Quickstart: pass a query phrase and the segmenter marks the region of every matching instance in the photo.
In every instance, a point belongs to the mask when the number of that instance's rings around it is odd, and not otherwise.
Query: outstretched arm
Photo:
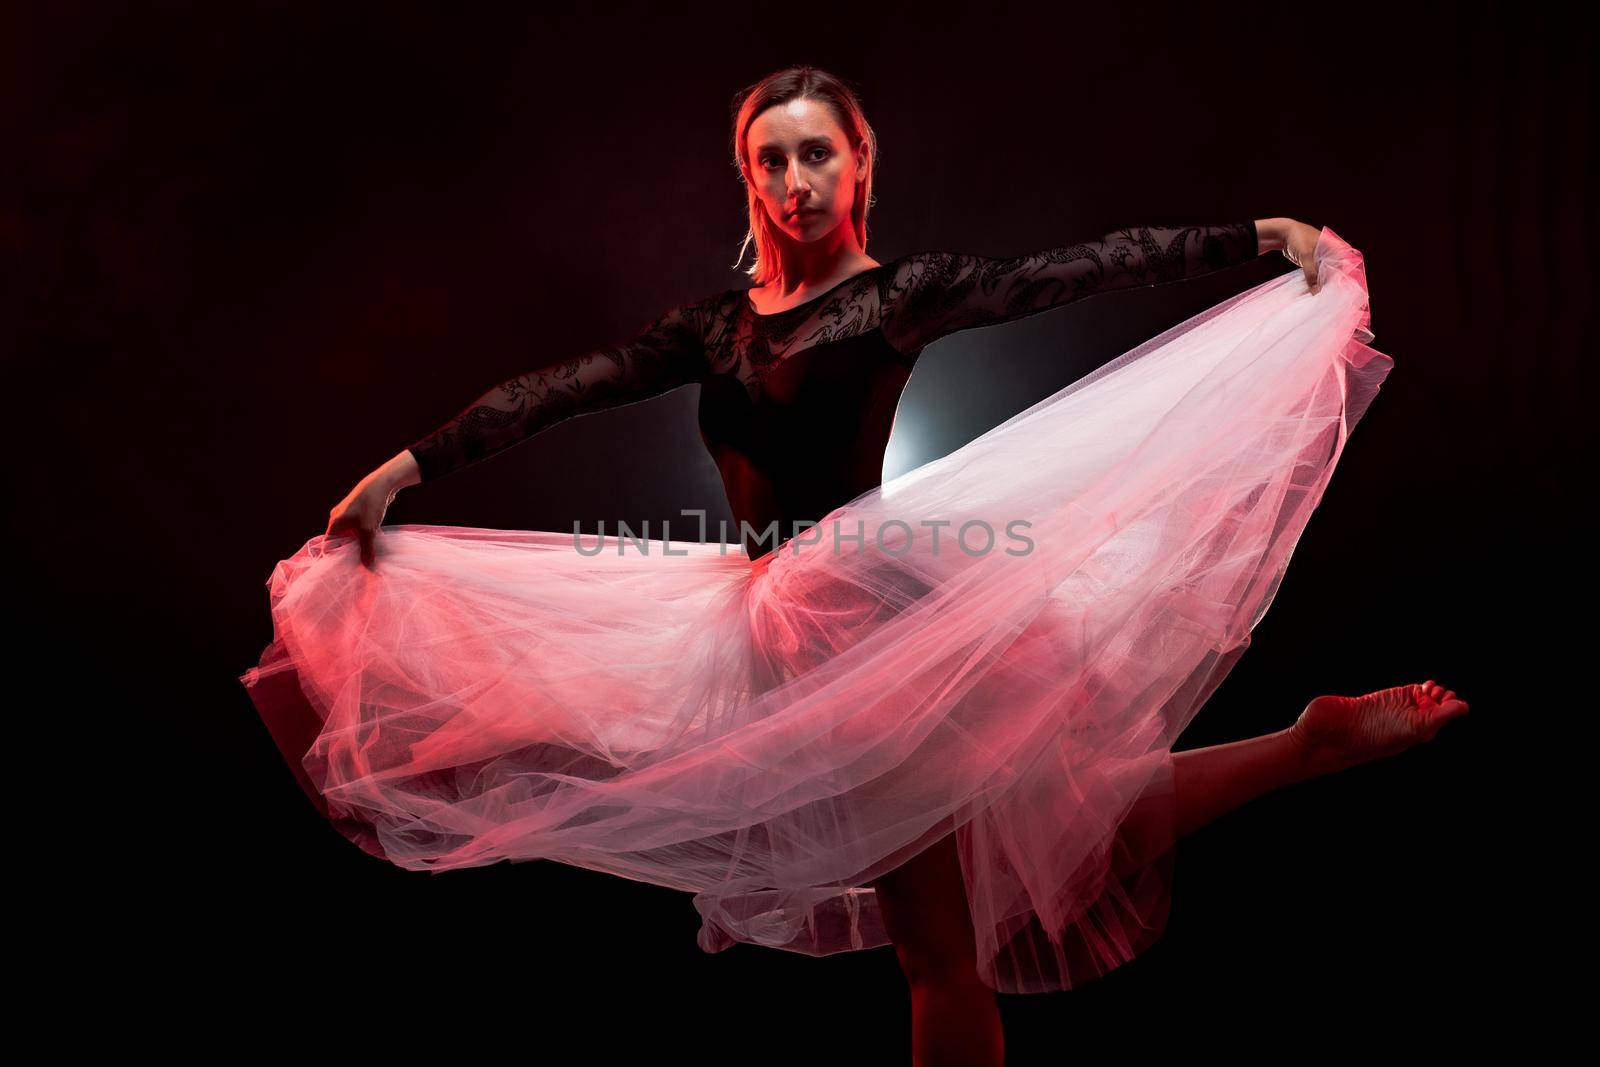
[[[422,481],[429,481],[495,454],[571,416],[607,409],[653,397],[678,386],[702,379],[708,369],[703,344],[701,305],[691,304],[668,311],[624,344],[589,352],[547,368],[526,373],[495,386],[448,422],[408,446]]]
[[[1095,240],[1016,257],[994,258],[960,253],[924,252],[908,255],[898,262],[883,314],[883,335],[899,352],[914,353],[940,337],[965,329],[1009,321],[1054,308],[1096,293],[1195,277],[1254,259],[1277,238],[1267,224],[1277,220],[1262,220],[1262,233],[1255,222],[1202,226],[1125,228]]]

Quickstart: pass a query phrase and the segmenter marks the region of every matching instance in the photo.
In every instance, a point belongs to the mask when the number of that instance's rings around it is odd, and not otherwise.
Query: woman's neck
[[[805,295],[823,290],[847,278],[879,264],[864,252],[857,242],[852,228],[842,225],[836,239],[825,238],[811,243],[783,242],[779,250],[779,274],[751,292],[760,294],[766,303],[781,304],[796,300],[803,300]]]

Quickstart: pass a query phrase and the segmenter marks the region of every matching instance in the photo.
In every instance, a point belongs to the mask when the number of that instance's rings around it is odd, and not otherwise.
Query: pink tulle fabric
[[[403,524],[382,529],[375,571],[360,567],[354,541],[315,536],[268,578],[275,640],[242,680],[308,794],[340,831],[370,853],[409,870],[432,871],[545,858],[693,893],[704,951],[742,942],[816,955],[889,945],[871,881],[954,831],[985,984],[1011,994],[1068,989],[1128,961],[1166,927],[1176,834],[1171,746],[1247,647],[1352,431],[1393,364],[1373,348],[1362,255],[1325,228],[1316,248],[1320,293],[1294,269],[1174,327],[960,448],[844,504],[809,532],[752,563],[740,546]]]

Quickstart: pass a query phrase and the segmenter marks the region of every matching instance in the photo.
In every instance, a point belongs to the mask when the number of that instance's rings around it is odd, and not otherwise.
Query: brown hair
[[[873,174],[878,154],[875,133],[866,119],[855,91],[836,76],[815,67],[796,65],[771,74],[736,95],[733,140],[734,162],[747,193],[748,229],[733,267],[737,268],[752,240],[756,246],[755,262],[746,271],[758,287],[776,278],[781,260],[769,218],[754,187],[745,151],[748,129],[756,117],[770,107],[798,99],[812,99],[828,108],[846,135],[851,152],[865,142],[867,148],[865,174],[852,208],[852,218],[858,242],[864,252],[867,245],[867,215],[874,201],[872,195]]]

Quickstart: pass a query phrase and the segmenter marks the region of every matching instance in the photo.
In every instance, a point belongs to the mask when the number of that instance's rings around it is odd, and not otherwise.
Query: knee
[[[970,984],[981,984],[978,974],[976,958],[970,947],[952,945],[936,947],[901,945],[896,943],[895,948],[900,965],[909,985],[946,988]]]

